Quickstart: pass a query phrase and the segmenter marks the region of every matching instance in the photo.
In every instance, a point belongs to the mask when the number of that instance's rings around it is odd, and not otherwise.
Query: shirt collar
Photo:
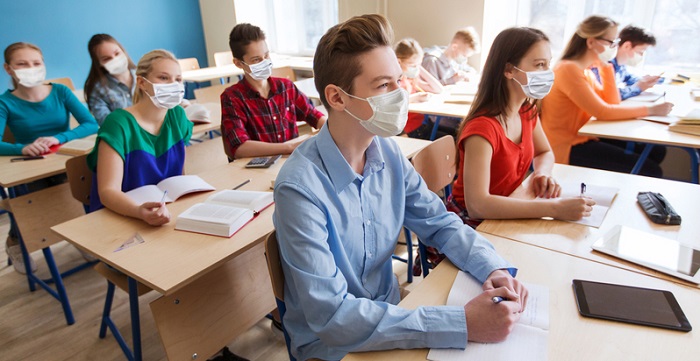
[[[357,178],[362,179],[380,171],[384,168],[384,161],[381,150],[381,146],[376,136],[373,139],[366,151],[366,161],[362,176],[358,175],[350,166],[338,148],[328,129],[328,123],[326,123],[319,132],[316,138],[316,142],[320,156],[327,170],[328,175],[337,194],[342,191]]]

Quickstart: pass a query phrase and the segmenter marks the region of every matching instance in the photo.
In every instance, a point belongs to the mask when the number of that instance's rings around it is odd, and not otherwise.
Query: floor
[[[111,334],[104,339],[97,338],[106,289],[106,280],[90,268],[68,277],[64,281],[76,321],[73,325],[67,326],[59,303],[43,290],[29,292],[26,277],[14,271],[13,266],[8,266],[6,253],[0,251],[0,360],[125,360],[124,356]],[[284,340],[270,331],[270,320],[264,319],[227,346],[235,353],[251,360],[288,361]],[[159,296],[155,291],[139,298],[144,360],[166,360],[164,352],[148,304]],[[113,319],[126,339],[131,340],[129,316],[128,296],[117,289],[112,311]],[[51,247],[61,271],[84,262],[79,252],[66,241]],[[406,265],[395,261],[394,266],[400,282],[409,292],[422,278],[414,278],[413,284],[406,284]],[[39,267],[38,274],[47,278],[49,274],[41,252],[34,252],[33,256]],[[4,239],[9,229],[9,217],[5,214],[0,217],[0,239]],[[405,246],[398,245],[397,252],[405,254]]]

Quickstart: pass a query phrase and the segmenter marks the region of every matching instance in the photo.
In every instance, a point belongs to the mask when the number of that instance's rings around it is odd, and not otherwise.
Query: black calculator
[[[277,156],[263,157],[258,157],[254,158],[248,162],[245,166],[247,168],[267,168],[269,167],[277,161],[281,156],[282,155],[275,155]]]

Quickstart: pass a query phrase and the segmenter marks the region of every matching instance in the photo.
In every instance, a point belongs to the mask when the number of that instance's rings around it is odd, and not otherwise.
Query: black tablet
[[[663,328],[687,332],[693,329],[674,296],[670,291],[635,287],[574,279],[573,287],[579,311],[583,316]]]

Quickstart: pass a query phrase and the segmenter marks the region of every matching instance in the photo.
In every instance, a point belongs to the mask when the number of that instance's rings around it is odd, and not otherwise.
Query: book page
[[[248,209],[232,207],[209,203],[199,203],[194,205],[181,214],[177,219],[188,219],[212,223],[229,224],[234,223],[237,219],[247,214],[252,216],[252,212]]]
[[[206,202],[232,206],[237,207],[250,209],[256,212],[260,211],[269,205],[273,202],[273,193],[271,192],[250,191],[232,190],[224,190],[214,194],[208,198]]]
[[[586,187],[585,196],[592,198],[596,203],[593,208],[590,216],[577,221],[571,221],[569,222],[581,224],[598,228],[603,222],[606,215],[616,196],[619,191],[619,188],[595,185],[586,183]],[[561,198],[578,197],[581,195],[581,183],[560,183],[562,189]]]
[[[429,360],[443,361],[460,360],[484,360],[495,361],[502,360],[506,361],[519,360],[543,360],[547,359],[549,319],[549,288],[541,285],[523,283],[529,291],[528,303],[518,323],[505,341],[498,343],[485,344],[473,342],[469,342],[465,350],[453,349],[431,349],[428,355]],[[447,305],[456,306],[462,306],[483,292],[482,288],[478,281],[467,273],[459,271],[447,299]]]
[[[147,185],[132,190],[125,193],[130,197],[135,203],[140,205],[147,202],[160,202],[163,197],[163,191],[155,185]],[[166,195],[164,202],[169,203],[173,201]]]
[[[176,176],[165,179],[158,183],[158,188],[160,188],[162,197],[162,192],[167,190],[167,196],[168,202],[171,202],[186,194],[195,192],[215,190],[215,188],[196,175],[183,175],[181,176]]]
[[[93,134],[84,138],[75,139],[65,143],[58,149],[57,153],[61,154],[72,155],[81,155],[89,153],[94,147],[97,135]]]

